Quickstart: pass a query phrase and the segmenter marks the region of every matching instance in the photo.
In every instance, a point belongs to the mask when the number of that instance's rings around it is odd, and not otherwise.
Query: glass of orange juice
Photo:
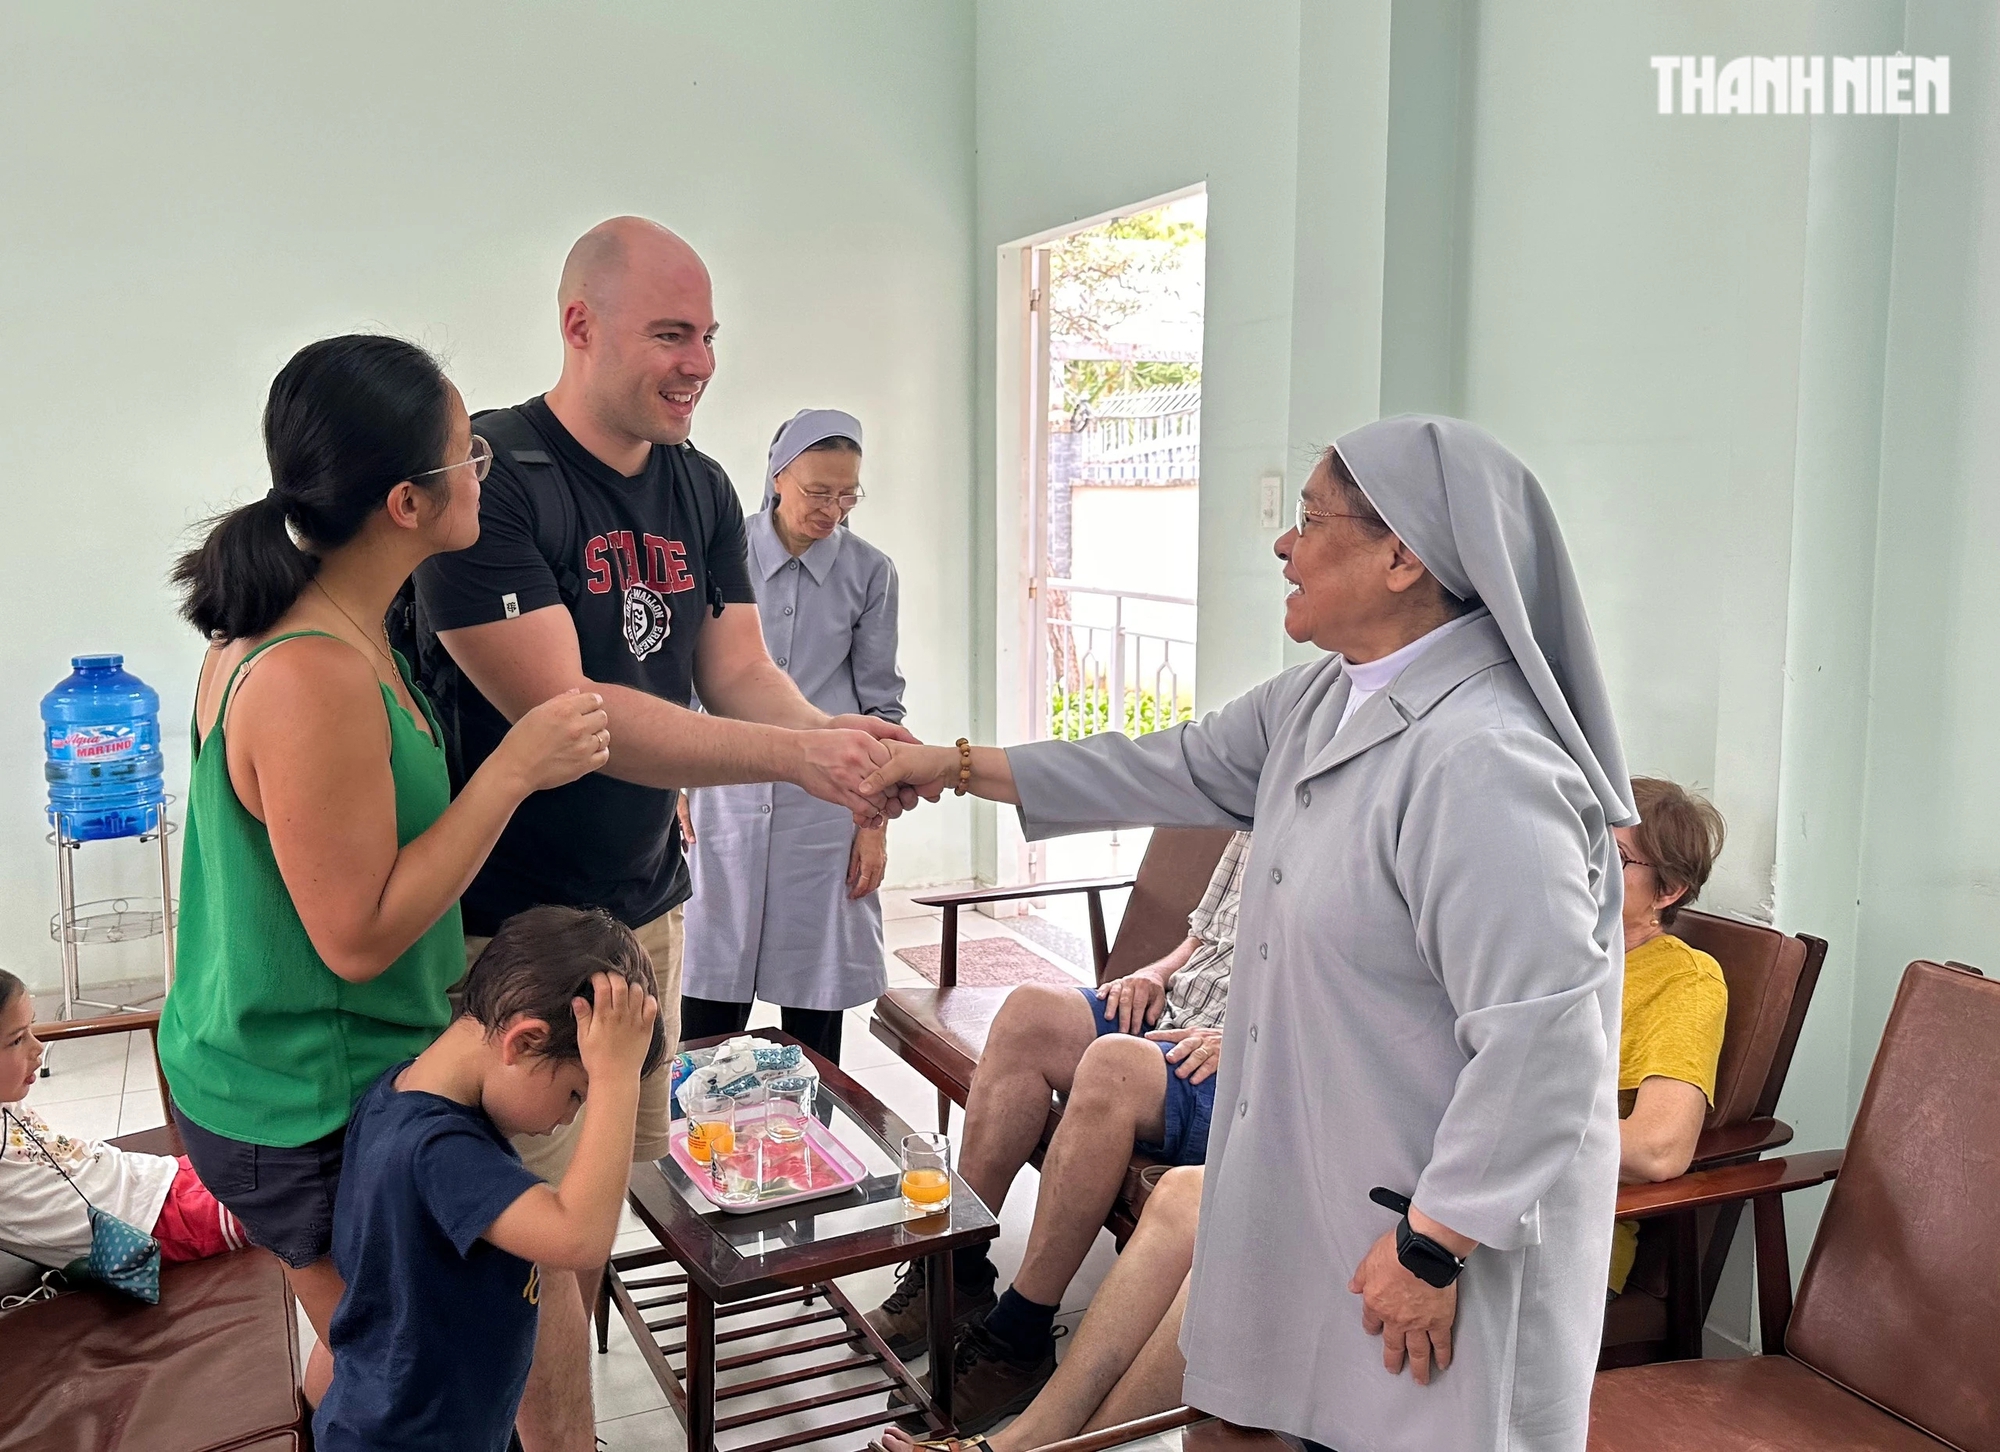
[[[942,1133],[920,1132],[907,1135],[901,1142],[902,1175],[900,1188],[903,1200],[912,1212],[919,1215],[935,1214],[947,1210],[951,1202],[950,1138]]]
[[[696,1096],[688,1106],[688,1129],[687,1138],[689,1154],[696,1161],[710,1166],[712,1175],[716,1176],[716,1188],[721,1189],[720,1169],[713,1152],[718,1146],[726,1156],[734,1149],[734,1102],[726,1096]]]

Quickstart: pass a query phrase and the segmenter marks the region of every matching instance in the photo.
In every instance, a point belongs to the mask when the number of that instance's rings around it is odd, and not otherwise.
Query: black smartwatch
[[[1465,1263],[1435,1239],[1414,1230],[1406,1213],[1396,1227],[1396,1245],[1399,1262],[1414,1275],[1434,1287],[1443,1288],[1451,1286],[1463,1271]]]
[[[1402,1215],[1395,1232],[1398,1261],[1411,1273],[1436,1288],[1450,1287],[1464,1270],[1465,1261],[1455,1256],[1440,1242],[1413,1229],[1408,1219],[1409,1197],[1382,1187],[1370,1190],[1370,1200]]]

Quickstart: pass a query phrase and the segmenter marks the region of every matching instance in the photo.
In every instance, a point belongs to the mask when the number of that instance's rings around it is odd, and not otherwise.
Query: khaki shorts
[[[678,1049],[679,1018],[683,941],[683,909],[679,906],[633,931],[652,961],[659,988],[659,1012],[665,1035],[666,1055],[657,1071],[642,1080],[636,1119],[634,1161],[649,1163],[669,1153],[669,1127],[674,1116],[670,1093],[669,1062]],[[574,1152],[587,1104],[571,1123],[546,1136],[516,1136],[512,1142],[526,1166],[550,1184],[559,1182]],[[468,934],[465,944],[468,967],[491,939]]]

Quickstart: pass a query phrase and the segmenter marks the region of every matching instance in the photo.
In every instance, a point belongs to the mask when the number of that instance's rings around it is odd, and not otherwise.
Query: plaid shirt
[[[1168,981],[1165,1007],[1155,1028],[1162,1030],[1193,1028],[1221,1029],[1224,1022],[1243,877],[1251,842],[1250,833],[1237,831],[1226,845],[1201,901],[1189,917],[1190,934],[1201,942],[1189,959]]]

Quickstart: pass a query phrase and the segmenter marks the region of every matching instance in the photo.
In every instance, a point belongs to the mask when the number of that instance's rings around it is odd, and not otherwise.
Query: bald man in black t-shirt
[[[877,738],[912,739],[899,726],[870,716],[829,717],[809,704],[766,651],[747,565],[742,509],[723,469],[688,443],[692,415],[714,370],[715,323],[708,271],[688,244],[654,222],[623,216],[593,227],[572,248],[558,289],[564,358],[559,382],[543,396],[474,420],[496,454],[481,500],[481,539],[469,550],[428,561],[416,580],[425,669],[465,774],[476,768],[523,712],[571,688],[600,693],[610,722],[610,763],[600,772],[523,804],[462,900],[471,952],[510,914],[539,903],[602,907],[634,929],[654,959],[670,1045],[678,1034],[680,905],[690,893],[674,815],[678,788],[783,780],[876,821],[885,803],[858,792],[860,781],[889,756]],[[594,1444],[584,1310],[596,1288],[561,1275],[543,1279],[540,1339],[518,1426],[527,1452],[590,1452]],[[664,1156],[671,1111],[663,1068],[643,1091],[635,1160]],[[516,1144],[544,1179],[559,1180],[571,1134]],[[705,712],[687,709],[697,690]]]

